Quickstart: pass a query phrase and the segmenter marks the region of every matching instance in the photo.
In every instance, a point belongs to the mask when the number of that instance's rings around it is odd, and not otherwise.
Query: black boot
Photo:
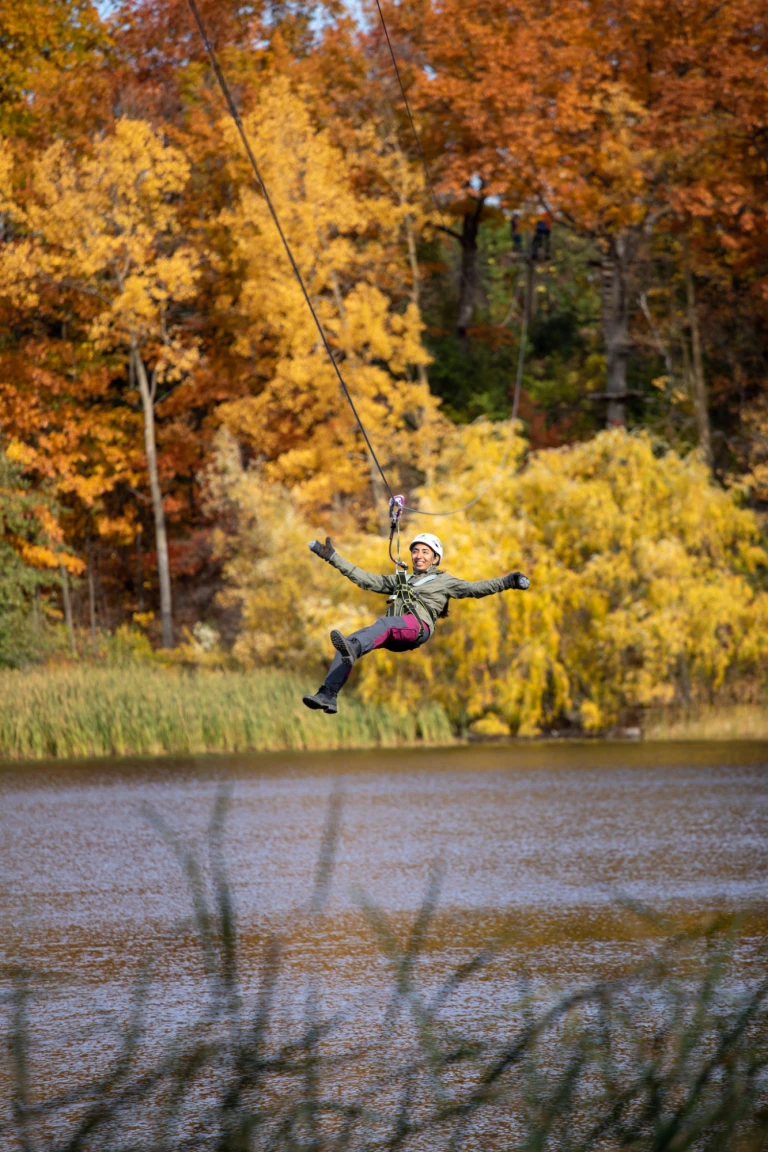
[[[330,640],[336,650],[338,651],[345,666],[352,667],[360,655],[358,642],[348,639],[338,630],[333,630],[330,634]]]
[[[326,689],[325,685],[322,685],[315,695],[305,695],[302,702],[309,708],[315,710],[322,710],[328,714],[336,714],[338,710],[337,705],[337,697]]]

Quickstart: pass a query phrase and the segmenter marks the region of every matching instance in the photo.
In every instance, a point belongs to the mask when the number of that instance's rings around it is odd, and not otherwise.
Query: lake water
[[[402,939],[430,884],[439,875],[439,907],[419,970],[425,987],[434,987],[451,967],[494,939],[502,957],[462,990],[451,1009],[457,1022],[498,1020],[515,1001],[521,970],[543,996],[622,969],[646,953],[653,933],[629,899],[686,924],[713,910],[749,910],[740,956],[745,975],[756,964],[768,903],[768,744],[663,745],[583,743],[323,755],[18,766],[0,768],[0,865],[4,960],[46,972],[31,1012],[36,1050],[48,1083],[61,1086],[111,1051],[135,981],[149,959],[152,967],[151,1018],[158,1040],[195,1013],[202,977],[198,952],[189,932],[177,926],[191,913],[188,884],[171,847],[155,827],[159,819],[193,850],[207,873],[207,831],[216,797],[227,790],[230,802],[223,848],[240,926],[246,986],[256,987],[266,939],[275,932],[283,946],[282,1010],[289,1018],[309,972],[322,1010],[338,1012],[350,1037],[361,1033],[385,1001],[386,961],[363,905],[380,907]],[[334,795],[341,805],[340,830],[327,902],[320,919],[307,916],[323,832]]]

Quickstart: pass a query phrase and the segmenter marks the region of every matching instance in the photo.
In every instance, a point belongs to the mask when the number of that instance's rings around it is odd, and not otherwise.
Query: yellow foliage
[[[471,724],[471,732],[475,735],[490,738],[509,737],[511,733],[509,726],[494,713],[488,713]]]
[[[12,206],[12,190],[13,158],[9,142],[0,137],[0,211],[9,212]]]
[[[206,477],[207,508],[221,525],[215,536],[215,548],[223,562],[227,589],[222,595],[222,603],[240,608],[242,626],[232,654],[244,666],[319,666],[327,656],[329,628],[338,625],[351,632],[366,620],[366,606],[350,598],[337,573],[310,553],[307,546],[312,534],[289,492],[278,486],[268,484],[258,470],[243,470],[239,450],[230,433],[224,429],[218,432],[213,464]]]
[[[63,566],[73,576],[81,576],[86,568],[85,563],[77,557],[60,550],[55,550],[51,547],[27,541],[19,541],[17,548],[18,555],[28,567],[39,570],[57,571]]]
[[[392,247],[409,209],[402,183],[389,195],[364,195],[354,190],[354,163],[332,141],[328,132],[314,128],[306,103],[282,77],[263,88],[257,109],[246,118],[246,128],[277,212],[318,315],[340,361],[363,422],[373,433],[374,446],[384,465],[397,475],[398,464],[419,468],[434,449],[439,428],[438,404],[424,381],[409,379],[412,370],[429,361],[421,342],[422,319],[414,300],[399,308],[391,295]],[[289,487],[304,507],[330,506],[343,496],[370,490],[372,467],[263,199],[253,187],[243,187],[236,208],[223,214],[222,222],[237,238],[237,258],[246,270],[237,306],[242,319],[236,348],[244,356],[271,360],[269,377],[259,394],[225,405],[221,411],[229,429],[250,439],[265,463],[264,478]]]
[[[35,120],[34,108],[40,95],[48,93],[53,100],[62,79],[82,66],[89,53],[95,53],[106,46],[105,28],[99,16],[96,4],[86,0],[75,3],[58,0],[13,0],[0,5],[0,74],[2,81],[0,92],[0,128],[3,132],[23,137],[29,133],[29,124]],[[50,120],[50,113],[46,116],[46,104],[43,98],[43,116]],[[90,104],[95,97],[89,92]]]
[[[642,224],[648,212],[648,198],[666,158],[655,143],[647,138],[646,123],[649,117],[646,108],[620,83],[604,83],[594,94],[590,103],[590,113],[595,131],[595,146],[591,161],[594,178],[582,187],[581,206],[591,227],[599,229],[620,230]]]
[[[174,377],[188,370],[196,357],[195,347],[180,341],[178,333],[168,329],[166,315],[169,302],[182,302],[194,296],[197,278],[197,256],[181,237],[177,201],[189,178],[189,166],[181,150],[165,143],[159,133],[143,120],[120,119],[112,133],[97,140],[90,155],[78,158],[67,143],[59,140],[36,161],[33,172],[33,193],[24,209],[17,207],[14,214],[28,237],[7,246],[0,276],[0,292],[23,304],[31,303],[42,284],[52,283],[81,291],[96,307],[89,333],[96,346],[115,347],[136,340],[143,349],[149,344],[158,364],[157,377]]]
[[[400,662],[390,657],[364,666],[362,688],[367,698],[406,698],[427,689],[459,719],[471,721],[492,711],[524,735],[565,713],[596,730],[616,720],[622,708],[664,703],[676,698],[704,698],[740,672],[758,670],[768,654],[768,594],[754,590],[752,577],[768,563],[754,516],[711,483],[701,463],[670,453],[657,459],[650,438],[616,429],[581,445],[533,454],[524,471],[499,484],[477,507],[451,520],[446,535],[446,563],[461,577],[474,578],[518,568],[532,578],[531,591],[452,605],[451,619],[421,656]],[[442,483],[429,492],[429,504],[443,505],[456,496],[454,483]],[[468,453],[461,478],[463,494],[476,467]]]
[[[20,441],[15,439],[9,441],[4,450],[6,456],[10,461],[23,467],[27,465],[34,459],[34,455],[31,449]]]
[[[760,672],[768,656],[768,594],[759,588],[768,558],[760,544],[755,516],[710,482],[706,469],[693,457],[685,459],[672,452],[657,457],[651,437],[613,429],[584,444],[532,454],[523,471],[516,471],[517,441],[507,470],[477,506],[446,521],[440,532],[446,551],[444,566],[462,578],[479,579],[518,569],[531,576],[531,590],[451,603],[450,619],[438,622],[435,637],[422,651],[404,656],[381,652],[361,662],[359,689],[363,697],[402,709],[420,698],[442,703],[456,722],[484,733],[516,732],[528,736],[565,715],[594,730],[616,721],[624,708],[709,699],[719,689]],[[383,599],[361,593],[305,550],[311,532],[288,495],[241,471],[225,482],[244,518],[228,540],[230,594],[245,607],[237,653],[254,662],[330,658],[326,629],[335,625],[347,632],[384,611]],[[498,463],[505,446],[499,427],[481,423],[459,430],[445,450],[432,486],[420,493],[424,508],[446,508],[472,496]],[[365,568],[389,571],[384,538],[358,537],[334,540],[340,552]]]

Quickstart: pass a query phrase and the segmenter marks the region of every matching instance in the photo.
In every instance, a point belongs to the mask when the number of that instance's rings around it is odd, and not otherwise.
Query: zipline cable
[[[533,256],[528,256],[527,261],[529,266],[524,291],[522,320],[512,409],[504,451],[500,462],[489,480],[471,501],[452,510],[443,512],[429,512],[422,510],[417,510],[421,515],[436,517],[450,516],[471,507],[484,497],[507,464],[513,436],[514,426],[518,413],[526,348],[529,312],[531,304],[529,297],[532,289]],[[436,210],[445,231],[452,231],[447,227],[437,196],[427,161],[418,135],[381,5],[380,0],[375,0],[382,27],[414,139]],[[403,510],[415,511],[404,506]]]
[[[441,207],[439,203],[426,159],[415,125],[397,61],[379,0],[375,0],[384,34],[408,118],[427,181],[438,216],[443,227],[446,231],[450,231],[445,221]]]
[[[323,345],[333,367],[344,396],[349,404],[373,460],[391,498],[394,494],[375,452],[328,341],[284,232],[247,137],[238,111],[212,45],[207,34],[195,0],[187,0],[190,9],[200,34],[231,116],[236,127],[273,221],[277,229],[290,264],[299,284],[306,303],[310,311]]]
[[[343,394],[351,409],[372,459],[390,496],[390,505],[395,499],[393,490],[380,463],[328,341],[265,184],[233,98],[214,50],[208,36],[195,0],[186,0],[211,63],[220,88],[265,201],[316,327],[324,348],[332,365]],[[528,303],[526,299],[513,407],[506,443],[502,459],[489,480],[472,500],[450,510],[432,512],[402,504],[401,509],[416,515],[441,518],[457,514],[475,505],[490,489],[506,465],[512,441],[522,376]],[[400,85],[412,128],[437,208],[440,212],[421,145],[412,119],[401,80]],[[399,81],[400,76],[382,12],[377,0],[377,5]]]

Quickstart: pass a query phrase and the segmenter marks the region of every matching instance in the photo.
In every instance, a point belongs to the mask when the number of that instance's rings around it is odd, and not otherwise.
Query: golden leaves
[[[163,370],[186,371],[191,362],[189,349],[181,346],[178,333],[169,330],[167,316],[170,305],[191,299],[196,289],[198,257],[190,245],[182,242],[177,201],[189,178],[189,165],[181,150],[166,143],[150,125],[140,120],[120,119],[113,133],[99,138],[88,155],[76,156],[66,141],[57,141],[33,165],[33,195],[17,214],[29,237],[9,246],[0,291],[25,295],[28,303],[46,282],[83,294],[96,308],[89,335],[98,348],[125,345],[134,336],[143,347],[149,340],[162,347]]]
[[[317,313],[385,467],[395,470],[405,461],[418,467],[422,459],[421,443],[404,417],[415,412],[428,444],[427,426],[438,423],[437,403],[425,385],[410,378],[428,359],[421,342],[422,319],[415,302],[401,302],[393,288],[391,250],[397,246],[407,213],[418,214],[418,207],[406,197],[422,195],[420,182],[405,180],[400,159],[384,146],[386,170],[380,184],[390,192],[369,195],[354,188],[360,157],[343,153],[327,131],[314,127],[304,97],[283,77],[263,87],[258,107],[244,122],[270,194]],[[225,406],[221,413],[231,431],[253,440],[254,448],[269,462],[267,474],[274,483],[291,485],[305,506],[320,506],[368,492],[372,468],[353,417],[346,404],[263,198],[250,187],[244,187],[235,209],[223,213],[222,222],[236,238],[236,256],[246,269],[237,306],[242,318],[235,349],[245,357],[264,347],[270,376],[257,396]]]
[[[0,137],[0,212],[9,212],[13,203],[12,193],[13,157],[9,141]]]
[[[24,438],[24,445],[11,444],[10,454],[30,473],[53,481],[60,495],[96,511],[99,530],[117,540],[130,540],[135,530],[131,518],[100,513],[103,498],[121,483],[135,484],[141,475],[139,426],[129,406],[111,388],[110,360],[115,351],[127,367],[129,347],[137,347],[156,384],[177,382],[189,374],[198,362],[199,350],[179,312],[197,293],[199,255],[184,236],[180,219],[181,196],[189,180],[190,167],[183,153],[145,121],[124,118],[83,151],[60,139],[32,162],[23,200],[10,205],[13,228],[0,265],[0,292],[23,310],[41,303],[69,322],[74,312],[80,348],[61,340],[61,347],[70,364],[45,364],[55,341],[43,342],[43,354],[32,370],[25,365],[15,388],[0,382],[2,399],[22,390],[30,395],[31,413],[16,411],[13,425]],[[10,164],[5,148],[0,156],[0,198],[10,187]],[[44,564],[43,553],[34,553],[28,563]],[[87,356],[100,361],[101,369],[90,370]]]
[[[657,459],[651,438],[615,430],[568,448],[536,453],[521,474],[510,473],[473,509],[452,519],[444,535],[447,567],[464,578],[476,579],[519,568],[532,578],[531,591],[452,605],[450,620],[419,655],[407,658],[387,656],[363,664],[362,691],[366,698],[404,702],[427,691],[446,706],[455,719],[469,724],[491,714],[518,733],[529,736],[566,713],[591,729],[614,723],[623,709],[709,696],[731,679],[756,671],[768,657],[768,594],[753,590],[749,575],[768,562],[754,516],[710,482],[702,463],[670,452]],[[494,431],[471,426],[456,435],[466,438],[465,453],[450,451],[447,472],[423,494],[426,507],[443,506],[478,487],[500,452]],[[382,543],[370,541],[354,557],[362,563],[381,564]]]

